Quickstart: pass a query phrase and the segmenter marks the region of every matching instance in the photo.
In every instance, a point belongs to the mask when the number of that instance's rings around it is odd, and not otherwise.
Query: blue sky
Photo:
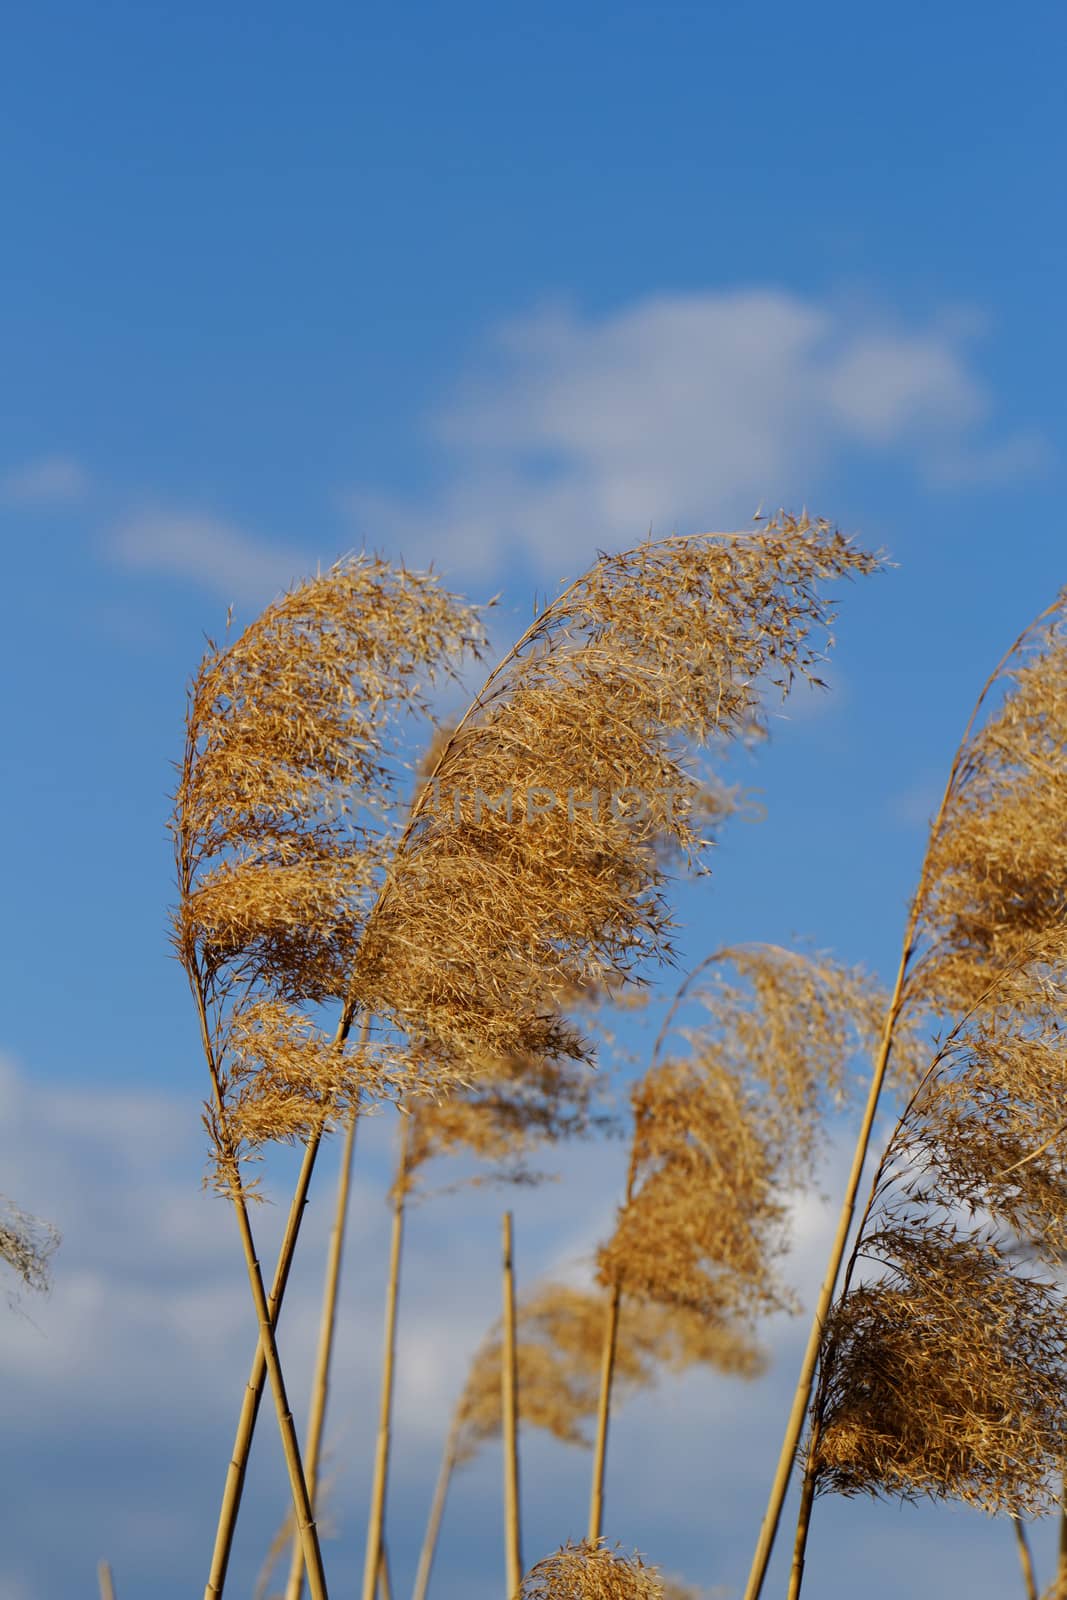
[[[1063,14],[1052,6],[756,6],[410,7],[38,4],[8,18],[0,68],[0,539],[4,592],[4,884],[0,1186],[64,1228],[53,1297],[4,1321],[0,1421],[23,1473],[0,1552],[0,1600],[63,1600],[110,1554],[124,1593],[187,1594],[201,1570],[250,1330],[220,1209],[200,1192],[199,1076],[191,1014],[165,940],[171,871],[163,825],[188,673],[230,601],[247,617],[285,581],[364,543],[438,567],[475,599],[503,590],[495,637],[502,646],[542,594],[606,547],[677,529],[742,525],[758,507],[807,505],[890,552],[895,568],[844,593],[829,697],[794,707],[744,775],[768,805],[767,822],[729,834],[701,897],[686,895],[683,950],[694,959],[721,939],[805,937],[889,973],[928,815],[977,689],[1003,648],[1064,581]],[[620,1422],[612,1533],[697,1582],[738,1585],[756,1526],[799,1332],[775,1334],[781,1360],[759,1391],[682,1385]],[[413,1231],[405,1420],[391,1538],[414,1542],[452,1389],[495,1303],[493,1219],[471,1201]],[[1015,1582],[1007,1533],[952,1513],[845,1505],[822,1510],[809,1562],[813,1592],[837,1600],[862,1569],[871,1600],[900,1592],[870,1554],[908,1544],[915,1596],[936,1595],[947,1570],[991,1598]],[[611,1215],[614,1153],[606,1150],[519,1212],[531,1272],[579,1258]],[[365,1496],[361,1419],[371,1402],[379,1314],[349,1273],[354,1353],[338,1392],[353,1418],[335,1561],[355,1574]],[[495,1463],[472,1469],[440,1567],[441,1594],[496,1592]],[[534,1542],[559,1542],[586,1469],[532,1444],[526,1478]],[[364,1147],[359,1261],[377,1286],[384,1258],[384,1120]],[[236,1575],[248,1589],[280,1502],[268,1443],[254,1481]],[[293,1303],[292,1360],[313,1336],[320,1215]],[[798,1231],[797,1282],[814,1278],[824,1220],[814,1212]],[[462,1298],[438,1263],[443,1249],[471,1251]],[[654,1458],[661,1480],[653,1494],[624,1463]]]

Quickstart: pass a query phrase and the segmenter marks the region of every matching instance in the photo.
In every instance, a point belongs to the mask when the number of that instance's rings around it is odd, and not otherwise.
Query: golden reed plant
[[[867,975],[821,956],[809,956],[771,944],[720,948],[700,963],[682,984],[664,1019],[649,1068],[632,1089],[633,1133],[624,1195],[613,1236],[598,1252],[598,1274],[608,1296],[603,1330],[601,1387],[587,1538],[593,1544],[602,1534],[606,1447],[621,1313],[632,1304],[691,1320],[744,1344],[759,1317],[794,1305],[776,1270],[787,1245],[786,1219],[790,1193],[811,1179],[823,1120],[847,1096],[850,1062],[875,1039],[886,997]],[[699,1025],[678,1029],[680,1011],[694,1001],[702,1007]],[[672,1033],[686,1046],[684,1053],[664,1053]]]
[[[994,975],[1024,955],[1032,959],[1043,938],[1057,936],[1064,923],[1067,871],[1067,594],[1061,594],[1014,642],[983,687],[955,758],[936,814],[906,923],[901,955],[875,1058],[866,1102],[825,1276],[820,1291],[744,1600],[756,1600],[761,1593],[815,1382],[833,1300],[850,1236],[862,1174],[888,1069],[906,1027],[943,1025],[982,997]]]
[[[357,1096],[440,1089],[486,1054],[582,1058],[583,1040],[553,1006],[553,995],[639,976],[643,961],[670,956],[670,918],[656,846],[666,839],[686,855],[699,851],[700,837],[677,802],[702,793],[688,761],[693,745],[742,734],[759,710],[758,685],[813,677],[831,614],[820,585],[879,565],[825,524],[782,517],[750,535],[697,535],[654,542],[602,560],[535,618],[447,740],[398,840],[364,823],[339,839],[330,796],[391,801],[393,771],[379,756],[379,736],[419,700],[417,685],[478,639],[472,615],[430,579],[360,557],[282,598],[225,651],[212,648],[192,686],[174,823],[180,900],[174,936],[194,993],[213,1091],[207,1114],[220,1186],[233,1199],[261,1334],[242,1410],[207,1593],[220,1593],[265,1371],[269,1372],[314,1593],[323,1591],[321,1560],[273,1335],[319,1142],[329,1117]],[[242,1166],[269,1138],[303,1138],[306,1152],[269,1297],[256,1263]],[[471,817],[463,797],[518,787],[559,796],[571,787],[575,749],[583,750],[584,805],[547,808],[520,831],[496,807]],[[617,791],[620,778],[643,799],[638,817],[595,805],[595,795]],[[342,1017],[332,1040],[298,1007],[340,998]],[[369,1047],[345,1048],[357,1012],[374,1015],[380,1035]],[[444,784],[461,805],[430,805]]]
[[[790,1595],[799,1596],[813,1500],[821,1491],[959,1500],[1011,1516],[1058,1504],[1067,1418],[1067,1299],[1052,1273],[1067,1227],[1067,1127],[1062,1088],[1067,1078],[1067,1039],[1061,1021],[1067,997],[1067,927],[1041,936],[1030,961],[1016,955],[947,1036],[898,1120],[881,1157],[827,1331],[812,1411]],[[1035,1244],[1025,1255],[1014,1247],[1021,1236]]]
[[[404,714],[422,709],[424,688],[455,654],[479,641],[474,616],[431,577],[361,556],[284,594],[225,649],[211,643],[187,695],[186,738],[172,820],[179,895],[173,936],[194,997],[212,1089],[204,1117],[211,1138],[217,1185],[234,1204],[261,1336],[227,1484],[207,1595],[221,1593],[264,1370],[270,1375],[309,1582],[316,1600],[326,1592],[320,1552],[273,1330],[289,1263],[285,1250],[268,1297],[252,1239],[244,1166],[269,1139],[305,1139],[310,1162],[330,1114],[363,1094],[386,1094],[411,1075],[410,1063],[346,1046],[356,1008],[345,996],[345,978],[392,831],[380,821],[395,800],[396,772],[387,746]],[[340,999],[342,1017],[332,1038],[303,1010]]]

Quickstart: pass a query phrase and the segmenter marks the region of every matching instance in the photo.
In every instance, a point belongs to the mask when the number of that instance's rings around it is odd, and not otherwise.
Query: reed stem
[[[602,1534],[605,1468],[611,1396],[616,1360],[621,1293],[621,1285],[617,1279],[612,1289],[607,1311],[602,1356],[600,1385],[587,1543],[595,1547]]]
[[[425,1600],[439,1537],[447,1495],[455,1465],[456,1449],[458,1434],[457,1420],[454,1418],[450,1428],[437,1478],[417,1570],[412,1596],[412,1600]]]
[[[1029,1542],[1021,1516],[1013,1515],[1011,1519],[1013,1524],[1026,1596],[1026,1600],[1040,1600]]]
[[[385,1503],[388,1473],[395,1366],[397,1308],[407,1182],[407,1157],[410,1123],[405,1116],[397,1181],[394,1187],[389,1269],[386,1297],[383,1365],[378,1430],[364,1569],[363,1600],[374,1600],[381,1562]]]
[[[806,1460],[790,1578],[787,1600],[798,1600],[803,1580],[807,1539],[816,1487],[816,1474],[815,1465],[821,1429],[817,1418],[813,1427]]]
[[[98,1579],[100,1595],[100,1600],[115,1600],[115,1591],[111,1567],[109,1562],[103,1560],[98,1563]]]
[[[305,1448],[305,1470],[309,1499],[314,1511],[317,1495],[322,1436],[328,1392],[352,1170],[358,1107],[354,1104],[349,1113],[338,1181],[336,1206],[329,1243],[320,1332]],[[300,1540],[294,1531],[288,1582],[284,1600],[301,1600],[304,1584],[304,1563]]]
[[[514,1600],[521,1586],[522,1576],[518,1443],[518,1387],[513,1255],[512,1214],[506,1211],[503,1220],[503,1329],[502,1352],[502,1410],[504,1453],[506,1600]]]

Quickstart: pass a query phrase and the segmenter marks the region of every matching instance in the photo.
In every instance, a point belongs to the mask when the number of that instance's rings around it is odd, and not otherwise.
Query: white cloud
[[[149,1090],[39,1085],[0,1059],[0,1165],[6,1190],[64,1230],[52,1296],[3,1319],[0,1374],[5,1449],[20,1468],[5,1485],[5,1542],[0,1594],[16,1600],[61,1600],[87,1586],[101,1554],[112,1560],[119,1590],[177,1600],[203,1582],[221,1479],[255,1332],[235,1232],[223,1201],[199,1188],[203,1140],[193,1087],[184,1099]],[[473,1189],[411,1211],[405,1248],[389,1537],[396,1584],[410,1584],[449,1413],[472,1350],[499,1310],[499,1213],[514,1204],[520,1290],[553,1270],[572,1277],[610,1223],[626,1153],[616,1142],[564,1153],[562,1182],[515,1194]],[[779,1320],[766,1332],[776,1360],[769,1377],[751,1386],[708,1373],[664,1381],[612,1420],[606,1532],[698,1583],[740,1583],[760,1516],[806,1329],[803,1317]],[[385,1198],[392,1128],[382,1116],[360,1130],[327,1437],[340,1471],[331,1508],[339,1530],[325,1552],[334,1587],[341,1593],[357,1582],[376,1415],[388,1225]],[[984,1600],[1007,1593],[1013,1579],[1011,1538],[1002,1525],[940,1511],[903,1513],[860,1501],[821,1509],[811,1551],[813,1593],[844,1600],[862,1572],[868,1600],[900,1594],[892,1563],[867,1561],[865,1544],[915,1538],[931,1563],[956,1570],[958,1592]],[[499,1451],[491,1446],[453,1484],[434,1584],[445,1600],[487,1600],[499,1590]],[[588,1490],[589,1455],[531,1435],[523,1441],[523,1498],[530,1561],[581,1530]],[[333,1186],[332,1154],[316,1179],[280,1333],[294,1410],[304,1416]],[[268,1404],[251,1467],[231,1581],[234,1593],[247,1593],[285,1503],[285,1486]],[[835,1208],[809,1199],[796,1209],[797,1248],[788,1275],[810,1304],[822,1267]],[[285,1209],[280,1204],[256,1208],[254,1221],[264,1263],[272,1260]],[[847,1158],[847,1137],[836,1141],[825,1186],[837,1196]],[[279,1200],[293,1160],[266,1167],[267,1188]]]
[[[497,572],[515,551],[541,576],[560,577],[602,545],[617,547],[647,533],[743,524],[759,506],[799,505],[817,491],[826,468],[851,451],[897,452],[932,482],[978,481],[1032,471],[1044,448],[1034,436],[987,438],[994,397],[972,363],[973,320],[950,314],[922,328],[889,327],[865,312],[824,305],[776,290],[652,296],[604,318],[586,318],[564,305],[521,318],[497,330],[483,363],[429,420],[429,436],[446,456],[442,487],[422,499],[406,500],[362,483],[343,496],[358,536],[373,544],[384,540],[415,561],[435,557],[450,570]]]
[[[75,503],[83,500],[89,491],[90,481],[87,472],[72,456],[52,455],[33,460],[0,476],[0,500],[10,505],[42,508]]]
[[[308,554],[295,548],[266,544],[227,520],[212,515],[150,509],[131,516],[108,536],[104,550],[115,563],[130,570],[154,573],[191,581],[220,593],[226,600],[260,604],[308,572]]]

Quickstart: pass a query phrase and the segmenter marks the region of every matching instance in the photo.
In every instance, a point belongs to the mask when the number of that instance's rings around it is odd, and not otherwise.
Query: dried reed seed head
[[[1041,1014],[1025,1028],[1009,1031],[978,1018],[959,1038],[941,1069],[926,1085],[901,1136],[901,1153],[917,1175],[916,1180],[941,1203],[988,1216],[1006,1235],[1028,1240],[1039,1257],[1053,1263],[1067,1252],[1067,1039],[1059,1023]],[[1064,1015],[1067,985],[1062,985],[1058,1016]]]
[[[563,1442],[584,1445],[591,1443],[587,1428],[598,1408],[608,1296],[601,1290],[549,1284],[520,1299],[517,1309],[517,1356],[520,1421],[544,1429]],[[613,1390],[617,1406],[638,1390],[653,1386],[663,1370],[678,1374],[699,1363],[739,1376],[755,1377],[764,1369],[765,1357],[747,1330],[738,1325],[624,1300],[618,1322]],[[456,1461],[463,1464],[501,1431],[501,1335],[497,1327],[476,1353],[456,1413]]]
[[[361,945],[351,994],[370,1010],[393,1016],[401,1029],[417,1025],[438,1042],[443,1055],[489,1052],[581,1055],[582,1041],[560,1024],[551,1002],[576,988],[639,977],[643,964],[670,955],[671,914],[663,886],[664,843],[691,858],[702,842],[682,802],[703,792],[690,760],[695,745],[743,736],[759,712],[759,684],[787,686],[795,676],[813,678],[831,613],[820,589],[823,581],[874,569],[879,563],[823,524],[782,518],[749,537],[704,535],[648,543],[623,555],[605,558],[545,611],[490,682],[442,754]],[[640,803],[618,799],[624,788],[640,796]]]
[[[59,1243],[59,1234],[51,1224],[23,1210],[5,1196],[0,1195],[0,1258],[18,1278],[24,1287],[40,1292],[46,1291],[50,1285],[49,1260]]]
[[[221,1076],[228,1143],[214,1104],[204,1108],[220,1152],[236,1144],[243,1159],[271,1141],[290,1142],[304,1139],[324,1120],[336,1122],[358,1103],[368,1109],[381,1102],[400,1102],[415,1092],[427,1096],[440,1091],[438,1065],[419,1056],[418,1049],[379,1038],[369,1027],[364,1037],[339,1048],[311,1018],[277,1001],[258,999],[234,1008],[225,1031]],[[223,1188],[229,1184],[231,1163],[224,1159],[219,1172]]]
[[[723,1067],[697,1069],[687,1063],[665,1063],[651,1070],[635,1089],[634,1189],[620,1211],[615,1232],[598,1254],[598,1275],[602,1284],[620,1283],[627,1295],[689,1310],[711,1320],[752,1316],[783,1308],[790,1303],[775,1271],[786,1244],[786,1208],[774,1141],[760,1127],[758,1101],[736,1076]]]
[[[1067,941],[1044,934],[1033,958],[1000,971],[977,1006],[947,1037],[900,1120],[880,1165],[868,1220],[863,1224],[853,1260],[873,1261],[882,1279],[849,1290],[835,1310],[823,1345],[820,1410],[827,1424],[817,1459],[824,1487],[845,1492],[951,1496],[992,1509],[1016,1510],[1048,1503],[1067,1421],[1067,1309],[1062,1292],[1041,1273],[1042,1262],[1058,1263],[1064,1238],[1067,1142],[1063,1116],[1066,1056],[1059,1021],[1067,991],[1063,962]],[[1016,1246],[1029,1235],[1030,1263]]]
[[[749,944],[722,948],[699,965],[679,996],[702,1005],[704,1021],[681,1032],[689,1045],[689,1060],[697,1067],[725,1068],[759,1097],[763,1127],[772,1127],[781,1146],[781,1158],[791,1180],[809,1177],[827,1114],[843,1105],[854,1088],[856,1062],[866,1067],[881,1034],[889,998],[883,987],[860,967],[847,967],[825,953],[808,954],[771,944]],[[914,1034],[905,1028],[897,1044],[899,1055],[907,1060],[907,1075],[914,1074],[918,1047]]]
[[[442,589],[435,577],[358,555],[284,594],[225,649],[212,645],[189,690],[185,747],[173,818],[180,898],[174,939],[202,1009],[216,1092],[205,1113],[221,1187],[242,1189],[241,1164],[267,1140],[304,1137],[326,1111],[339,1111],[354,1100],[432,1091],[443,1083],[439,1060],[428,1075],[418,1041],[408,1042],[403,1057],[392,1040],[336,1051],[301,1009],[344,994],[363,920],[374,899],[400,826],[390,814],[403,764],[398,741],[403,718],[424,709],[424,691],[465,649],[477,652],[483,641],[473,610]]]
[[[406,1134],[401,1184],[410,1191],[420,1171],[438,1157],[465,1155],[490,1165],[490,1171],[473,1181],[536,1181],[538,1175],[525,1164],[534,1150],[609,1125],[610,1119],[592,1108],[597,1079],[585,1064],[524,1054],[472,1065],[472,1082],[436,1099],[409,1100],[405,1107],[410,1119]]]
[[[315,1000],[340,992],[354,949],[355,936],[397,830],[391,809],[402,764],[395,746],[399,723],[407,713],[423,710],[425,689],[457,656],[484,643],[474,612],[440,587],[437,578],[360,555],[295,588],[264,611],[232,645],[210,649],[189,691],[186,750],[173,814],[182,894],[175,934],[184,960],[198,959],[210,976],[236,966],[286,998]]]
[[[629,1194],[613,1238],[599,1253],[599,1275],[604,1283],[619,1281],[631,1293],[653,1301],[685,1306],[713,1318],[727,1313],[748,1318],[793,1304],[776,1271],[785,1249],[788,1188],[810,1177],[825,1113],[843,1100],[851,1084],[848,1067],[856,1055],[869,1051],[880,1031],[887,997],[863,971],[773,946],[751,945],[718,950],[686,980],[670,1012],[660,1042],[669,1036],[683,1000],[700,1002],[705,1016],[701,1025],[680,1030],[690,1049],[687,1057],[656,1063],[633,1090],[634,1130]]]
[[[1066,590],[1049,617],[1029,631],[992,685],[993,708],[977,727],[961,752],[942,826],[931,840],[928,861],[929,890],[920,909],[926,951],[913,970],[907,991],[910,1003],[942,1015],[964,1011],[985,989],[992,975],[1067,926],[1067,594]]]
[[[519,1594],[520,1600],[664,1600],[665,1590],[658,1569],[646,1565],[639,1554],[626,1555],[618,1547],[611,1549],[601,1542],[594,1545],[584,1542],[577,1544],[569,1543],[536,1564],[524,1578]]]
[[[921,1231],[897,1228],[870,1236],[862,1250],[885,1268],[884,1280],[854,1289],[834,1313],[827,1333],[833,1353],[824,1424],[816,1459],[820,1490],[847,1494],[955,1498],[991,1512],[1047,1509],[1054,1502],[1067,1420],[1067,1356],[1063,1302],[1049,1284],[1010,1268],[987,1235],[959,1233],[950,1223],[929,1224]]]

